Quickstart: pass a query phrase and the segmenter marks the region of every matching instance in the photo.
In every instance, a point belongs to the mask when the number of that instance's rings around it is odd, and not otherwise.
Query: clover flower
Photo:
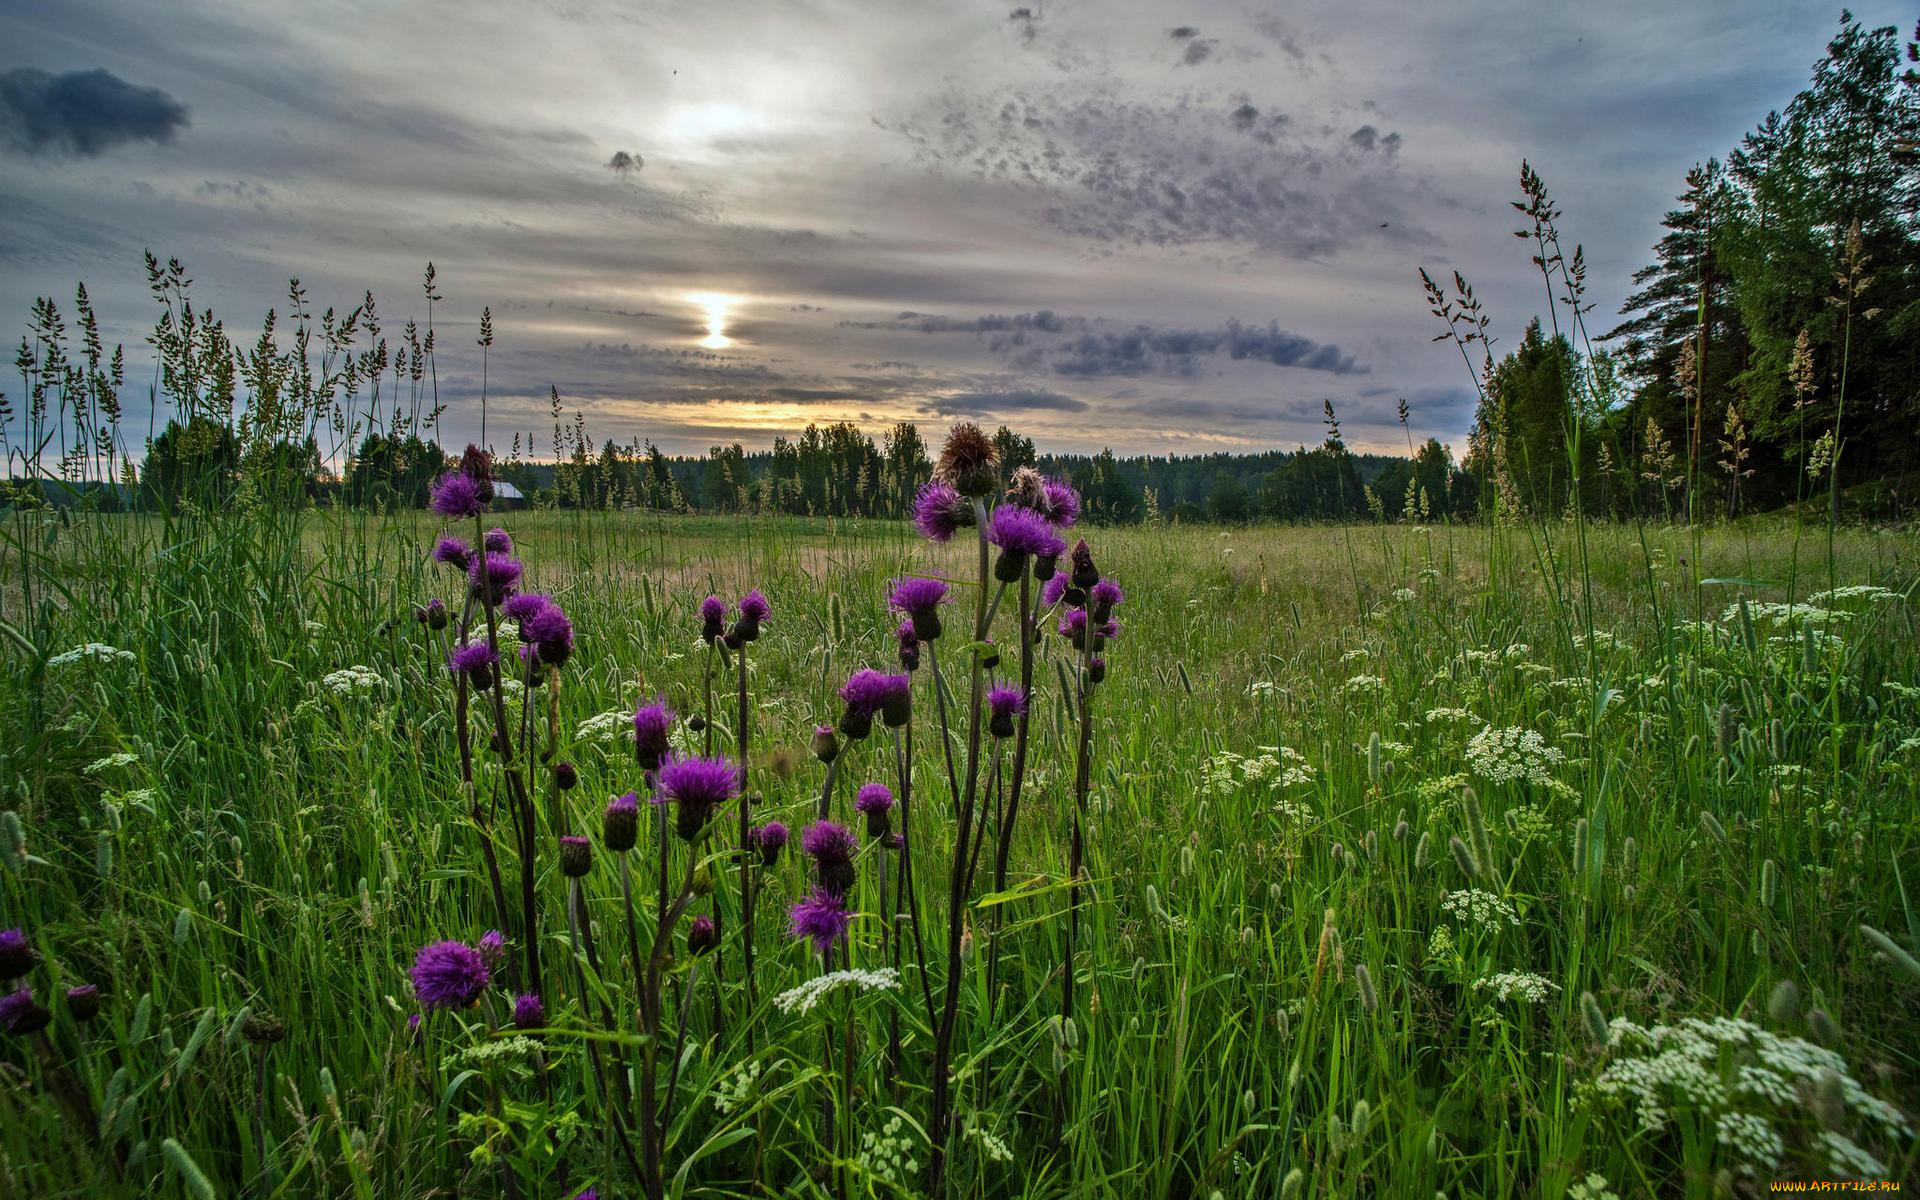
[[[891,610],[903,614],[910,620],[916,638],[920,641],[932,641],[938,638],[942,631],[938,608],[950,600],[948,584],[943,580],[920,577],[907,577],[895,581],[888,603]]]
[[[912,518],[923,536],[934,542],[943,543],[950,541],[957,529],[974,523],[974,512],[972,506],[952,485],[943,480],[936,479],[923,486],[916,495]]]
[[[658,802],[672,802],[676,807],[676,832],[684,840],[692,841],[708,823],[716,809],[738,796],[741,784],[740,772],[727,758],[717,756],[712,758],[694,757],[671,758],[662,764],[657,775]]]
[[[410,974],[417,998],[426,1010],[467,1007],[476,1003],[491,981],[490,967],[480,951],[459,941],[443,940],[425,945],[418,952]]]
[[[810,940],[818,953],[825,957],[830,955],[835,944],[845,937],[851,923],[851,917],[843,895],[815,888],[804,898],[794,903],[789,909],[789,929],[791,937]]]

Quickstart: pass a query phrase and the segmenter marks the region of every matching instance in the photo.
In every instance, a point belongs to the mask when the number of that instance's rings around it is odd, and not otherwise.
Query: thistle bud
[[[560,862],[563,874],[570,878],[579,878],[589,873],[592,863],[591,843],[587,838],[578,836],[563,836],[560,840]]]
[[[244,1023],[242,1029],[243,1035],[249,1043],[256,1045],[269,1045],[282,1041],[285,1036],[285,1026],[281,1020],[269,1014],[256,1013],[249,1016]]]
[[[611,852],[622,853],[632,850],[637,841],[639,803],[637,794],[629,792],[610,801],[603,813],[603,845]]]
[[[1090,683],[1097,684],[1104,682],[1107,672],[1107,665],[1103,657],[1095,657],[1090,660],[1088,667],[1088,679]]]
[[[831,764],[839,754],[839,743],[831,726],[822,724],[815,727],[811,743],[811,751],[822,764]]]
[[[714,878],[709,867],[704,863],[696,868],[691,881],[693,894],[705,896],[712,894],[715,886]]]
[[[1044,554],[1035,557],[1033,561],[1033,577],[1038,582],[1044,583],[1052,579],[1057,573],[1058,555]]]
[[[552,769],[552,777],[555,784],[561,791],[569,791],[575,788],[579,782],[578,769],[569,761],[564,761],[555,765]]]
[[[687,949],[692,956],[699,957],[709,953],[718,945],[719,936],[716,924],[713,918],[703,914],[694,917],[690,922],[687,934]]]
[[[1090,548],[1084,539],[1079,539],[1071,550],[1072,573],[1070,579],[1073,588],[1083,590],[1090,589],[1100,580],[1100,574],[1093,561]]]
[[[77,1022],[86,1022],[91,1020],[100,1012],[101,1000],[98,985],[85,984],[67,989],[66,998],[68,1009]]]
[[[21,929],[0,931],[0,981],[15,979],[29,974],[41,958]]]

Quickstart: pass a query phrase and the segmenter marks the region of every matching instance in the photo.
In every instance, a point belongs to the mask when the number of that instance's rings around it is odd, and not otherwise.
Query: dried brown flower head
[[[936,477],[948,483],[965,496],[981,498],[992,494],[999,482],[999,452],[992,439],[974,422],[961,422],[952,427],[935,467]]]

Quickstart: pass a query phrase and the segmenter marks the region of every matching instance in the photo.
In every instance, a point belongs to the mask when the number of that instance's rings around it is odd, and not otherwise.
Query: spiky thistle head
[[[468,641],[457,646],[449,653],[449,671],[456,676],[465,675],[476,688],[485,689],[492,686],[495,677],[499,654],[485,641]]]
[[[989,717],[989,729],[993,736],[1004,738],[1014,735],[1016,718],[1027,711],[1027,698],[1020,689],[1008,686],[991,688],[988,695]]]
[[[777,821],[769,821],[753,829],[750,834],[753,845],[759,852],[764,865],[771,866],[775,864],[788,842],[790,836],[788,827],[784,823]]]
[[[810,940],[823,958],[831,954],[833,947],[846,936],[852,920],[844,895],[816,888],[790,907],[789,914],[789,931],[793,938]]]
[[[913,511],[914,522],[924,537],[935,542],[944,543],[950,540],[958,529],[971,525],[975,518],[973,506],[954,486],[944,480],[935,479],[922,487],[916,494]]]
[[[632,791],[610,800],[603,812],[602,828],[603,844],[610,852],[623,853],[632,850],[637,841],[639,806],[638,795]]]
[[[433,560],[463,572],[468,569],[472,555],[472,547],[460,538],[448,536],[439,538],[432,553]]]
[[[15,1037],[26,1037],[44,1030],[52,1019],[52,1013],[35,1001],[31,987],[22,987],[12,993],[0,998],[0,1029]]]
[[[474,557],[468,568],[470,590],[476,600],[497,605],[503,602],[513,591],[521,580],[523,568],[519,560],[502,553],[488,552]]]
[[[647,771],[657,770],[662,762],[671,752],[670,735],[674,714],[663,700],[657,699],[637,707],[633,719],[636,754],[640,766]]]
[[[659,797],[676,805],[676,831],[681,838],[691,841],[705,828],[716,809],[740,795],[741,777],[738,769],[727,757],[672,757],[660,767],[656,781]]]
[[[912,621],[916,637],[922,641],[932,641],[940,637],[941,627],[938,608],[951,600],[949,586],[944,580],[922,577],[906,577],[895,581],[889,596],[890,610],[903,614]]]
[[[727,602],[718,596],[710,594],[700,602],[698,609],[702,622],[702,639],[711,645],[724,635],[726,618],[729,610]]]
[[[410,974],[417,997],[424,1009],[465,1008],[477,1002],[491,981],[491,969],[479,950],[458,941],[444,940],[424,945],[418,952]]]
[[[935,477],[949,484],[964,496],[982,498],[992,494],[999,485],[1000,456],[993,439],[974,422],[959,422],[952,427],[935,465]]]

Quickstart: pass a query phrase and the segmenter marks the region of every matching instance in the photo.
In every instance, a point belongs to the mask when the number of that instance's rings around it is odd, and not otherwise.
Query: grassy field
[[[1064,689],[1078,658],[1048,621],[1038,642],[1026,797],[1014,828],[1008,886],[972,888],[961,937],[946,1191],[954,1196],[1577,1197],[1760,1194],[1769,1180],[1912,1176],[1920,1104],[1920,661],[1910,532],[1655,527],[1084,529],[1101,569],[1126,588],[1121,630],[1092,698],[1085,885],[1070,1020],[1061,1021],[1077,720]],[[34,1035],[0,1038],[0,1194],[34,1196],[640,1196],[620,1131],[634,1127],[642,1006],[619,875],[600,838],[602,806],[645,782],[634,760],[631,713],[661,695],[681,714],[701,713],[710,655],[694,607],[762,588],[772,604],[749,655],[749,787],[756,820],[779,817],[796,844],[758,875],[757,959],[750,990],[741,969],[737,864],[710,845],[674,849],[690,914],[718,918],[720,946],[706,957],[677,946],[666,977],[660,1076],[668,1195],[923,1195],[929,1187],[933,1020],[947,978],[948,854],[957,834],[929,663],[914,676],[913,851],[927,963],[907,939],[893,986],[838,985],[813,1008],[785,995],[822,971],[806,942],[787,937],[787,907],[807,890],[797,831],[811,819],[826,773],[807,745],[841,714],[835,689],[862,667],[897,669],[888,582],[907,571],[958,580],[941,658],[959,706],[967,697],[964,615],[974,610],[969,538],[923,543],[906,525],[505,513],[531,587],[551,593],[572,616],[578,647],[561,673],[548,748],[543,699],[527,725],[580,785],[533,781],[538,937],[548,982],[531,1036],[512,1026],[513,991],[528,949],[510,927],[494,984],[475,1007],[421,1012],[408,971],[422,945],[502,925],[464,788],[444,635],[412,616],[442,597],[457,611],[465,581],[427,560],[439,527],[428,516],[156,519],[9,517],[0,665],[1,906],[42,957],[24,979],[53,1022]],[[879,724],[835,768],[833,812],[860,834],[851,963],[881,968],[883,857],[851,809],[864,782],[897,786],[895,741]],[[598,971],[577,956],[554,837],[561,821],[596,842],[580,883]],[[476,715],[477,791],[517,915],[520,862]],[[654,912],[654,830],[644,813],[636,852],[640,945]],[[712,728],[724,748],[736,737],[732,675],[717,685]],[[999,612],[1004,677],[1016,656],[1011,601]],[[100,1013],[89,1021],[61,997],[98,984]]]

